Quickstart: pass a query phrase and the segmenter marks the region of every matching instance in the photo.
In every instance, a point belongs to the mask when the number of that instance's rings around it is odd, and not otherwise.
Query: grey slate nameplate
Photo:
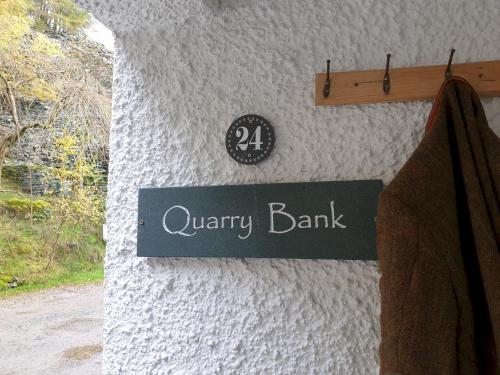
[[[375,220],[379,193],[383,186],[380,180],[359,181],[316,182],[194,187],[147,188],[139,190],[137,255],[145,257],[236,257],[376,260],[376,231]]]

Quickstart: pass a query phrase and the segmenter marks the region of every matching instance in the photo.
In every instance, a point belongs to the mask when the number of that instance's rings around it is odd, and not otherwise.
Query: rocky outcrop
[[[13,178],[21,185],[24,192],[33,189],[34,194],[40,195],[49,189],[57,191],[61,189],[58,183],[48,178],[46,169],[36,167],[51,167],[57,163],[56,149],[54,140],[64,134],[77,134],[79,125],[67,121],[63,111],[56,122],[49,128],[39,127],[28,129],[10,150],[5,161],[3,175]],[[75,59],[81,64],[81,68],[84,74],[98,81],[100,94],[111,97],[113,58],[112,53],[99,44],[89,40],[83,35],[69,35],[58,33],[50,36],[59,41],[66,55]],[[23,121],[27,123],[46,123],[50,110],[49,104],[38,101],[18,103],[19,111],[22,115]],[[96,136],[88,147],[89,154],[99,154],[98,160],[103,173],[107,174],[107,140]],[[0,104],[0,123],[9,128],[16,129],[10,115],[7,110],[3,110]],[[28,172],[28,164],[32,170],[30,179]]]

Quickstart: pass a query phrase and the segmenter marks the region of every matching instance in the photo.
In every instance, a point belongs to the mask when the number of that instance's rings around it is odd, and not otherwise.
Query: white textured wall
[[[142,259],[136,257],[137,188],[146,187],[383,178],[388,183],[421,139],[431,103],[395,104],[315,108],[313,104],[313,73],[324,70],[325,59],[331,58],[334,71],[384,67],[386,52],[393,52],[392,67],[446,63],[451,46],[457,49],[455,62],[500,58],[500,4],[498,0],[434,1],[353,0],[347,1],[179,0],[119,1],[80,0],[83,5],[116,31],[116,48],[110,178],[107,216],[109,237],[106,265],[104,374],[376,374],[378,369],[379,315],[378,275],[376,263],[301,260],[229,259]],[[224,142],[226,130],[234,118],[247,113],[258,113],[272,122],[278,139],[273,156],[258,166],[238,166],[226,153]],[[492,127],[500,130],[500,101],[496,99],[484,102]]]

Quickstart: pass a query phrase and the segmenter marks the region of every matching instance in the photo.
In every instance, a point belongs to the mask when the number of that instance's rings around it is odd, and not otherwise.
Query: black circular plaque
[[[232,123],[227,132],[226,137],[226,147],[228,152],[233,159],[242,164],[256,164],[265,159],[269,156],[273,149],[275,141],[274,132],[272,126],[267,120],[260,116],[252,114],[248,114],[238,118]]]

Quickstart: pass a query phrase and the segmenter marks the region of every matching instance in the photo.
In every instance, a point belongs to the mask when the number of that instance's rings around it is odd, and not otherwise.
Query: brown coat
[[[443,84],[430,115],[425,136],[416,150],[397,176],[381,194],[377,218],[377,244],[382,276],[380,286],[382,306],[381,315],[382,342],[380,348],[381,374],[422,375],[500,375],[500,227],[499,199],[500,195],[500,140],[489,128],[478,96],[466,81],[454,77]]]

